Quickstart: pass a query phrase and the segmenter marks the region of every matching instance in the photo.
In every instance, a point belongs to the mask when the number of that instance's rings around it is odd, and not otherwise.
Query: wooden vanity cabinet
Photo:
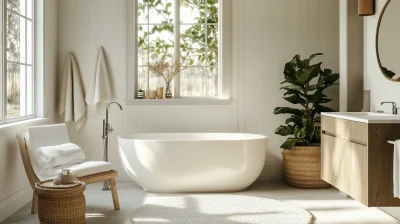
[[[400,124],[386,124],[366,123],[358,122],[326,116],[322,116],[321,133],[321,178],[348,195],[369,207],[391,207],[400,206],[400,199],[393,197],[393,158],[394,146],[386,141],[391,140],[400,139]]]

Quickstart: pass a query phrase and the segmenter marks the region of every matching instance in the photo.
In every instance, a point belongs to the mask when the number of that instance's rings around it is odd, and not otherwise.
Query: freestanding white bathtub
[[[243,190],[250,186],[259,176],[264,166],[268,142],[268,137],[255,134],[225,133],[184,133],[180,134],[176,133],[166,133],[164,134],[139,134],[123,136],[118,137],[119,153],[125,169],[131,178],[145,190],[153,192],[173,193],[192,192],[230,192]]]

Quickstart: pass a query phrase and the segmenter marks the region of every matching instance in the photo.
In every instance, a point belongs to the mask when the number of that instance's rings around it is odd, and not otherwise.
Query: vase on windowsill
[[[171,99],[172,97],[172,93],[170,84],[168,84],[166,85],[165,98],[167,99]]]
[[[187,68],[184,64],[183,61],[178,60],[170,62],[166,62],[163,60],[155,60],[155,62],[149,63],[148,64],[148,70],[153,73],[160,77],[164,80],[166,85],[165,98],[167,99],[171,99],[172,97],[171,85],[173,78],[177,75],[182,71]]]

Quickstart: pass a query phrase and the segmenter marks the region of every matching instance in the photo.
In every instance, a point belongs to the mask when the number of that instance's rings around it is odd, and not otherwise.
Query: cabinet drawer
[[[322,132],[328,135],[339,138],[347,140],[354,143],[360,144],[366,146],[368,141],[368,124],[364,123],[347,120],[336,118],[326,116],[322,116],[322,120],[321,127]]]
[[[350,142],[344,139],[338,138],[324,134],[322,135],[321,154],[321,175],[322,179],[344,192],[355,199],[367,205],[368,203],[368,154],[367,147],[362,145]]]
[[[343,140],[338,138],[323,134],[321,137],[321,179],[322,179],[340,190],[344,192],[345,190],[345,168],[342,163],[345,156],[345,151],[343,145]]]

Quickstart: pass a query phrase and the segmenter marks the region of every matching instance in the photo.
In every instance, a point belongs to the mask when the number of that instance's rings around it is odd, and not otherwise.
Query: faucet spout
[[[116,103],[115,101],[110,103],[107,105],[107,111],[112,104],[117,104],[120,108],[120,110],[123,110],[121,105],[117,102]]]
[[[398,114],[398,110],[397,106],[395,102],[382,102],[381,105],[386,104],[392,104],[392,114],[397,115]]]

